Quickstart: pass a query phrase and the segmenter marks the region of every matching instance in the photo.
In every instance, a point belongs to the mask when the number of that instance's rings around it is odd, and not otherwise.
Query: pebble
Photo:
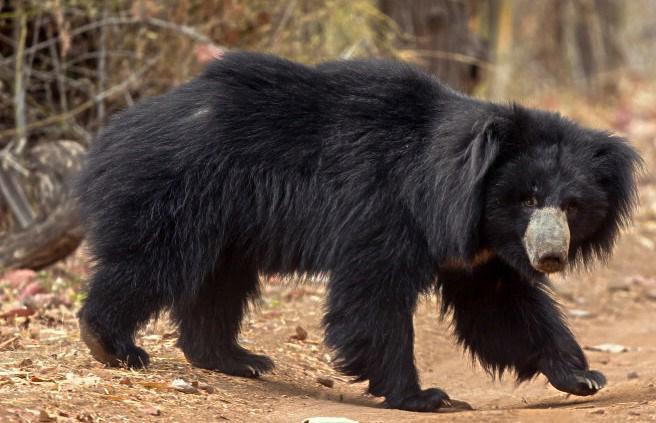
[[[195,394],[199,392],[197,388],[188,383],[182,379],[174,379],[171,383],[171,387],[176,390],[180,392],[192,394]]]
[[[620,353],[628,351],[628,348],[622,345],[618,344],[609,343],[600,344],[595,346],[587,346],[583,348],[590,351],[602,352],[615,353]]]

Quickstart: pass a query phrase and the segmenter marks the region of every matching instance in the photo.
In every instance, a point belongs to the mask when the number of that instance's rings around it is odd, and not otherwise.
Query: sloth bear
[[[554,113],[480,101],[461,94],[405,63],[375,60],[349,60],[306,66],[268,55],[235,51],[210,64],[200,76],[161,96],[151,98],[114,116],[92,145],[77,188],[95,267],[80,316],[81,335],[96,359],[109,365],[147,366],[150,356],[134,342],[136,330],[166,308],[179,328],[178,345],[192,365],[237,376],[256,377],[274,367],[270,358],[252,353],[238,345],[238,333],[247,304],[259,296],[259,274],[328,274],[329,278],[325,318],[326,344],[334,350],[335,368],[359,381],[367,381],[370,394],[383,397],[388,407],[428,412],[450,402],[441,389],[421,389],[413,355],[413,316],[420,294],[440,293],[442,313],[452,315],[456,338],[492,375],[512,371],[521,382],[542,372],[556,389],[576,395],[592,395],[605,385],[604,375],[590,368],[549,289],[547,274],[609,256],[619,230],[628,223],[636,202],[636,173],[641,163],[638,154],[622,138],[580,126]]]

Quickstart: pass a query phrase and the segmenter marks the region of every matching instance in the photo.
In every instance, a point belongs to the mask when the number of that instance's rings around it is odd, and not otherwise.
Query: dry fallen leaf
[[[18,362],[18,367],[20,368],[29,367],[33,365],[33,361],[29,358],[24,358],[19,364]]]
[[[52,422],[56,421],[56,418],[51,416],[44,410],[40,410],[38,418],[39,423],[40,422]]]
[[[214,388],[208,384],[204,382],[198,381],[194,381],[190,384],[194,387],[207,392],[208,394],[212,394],[214,392]]]
[[[296,334],[291,336],[290,335],[290,340],[294,339],[297,340],[302,341],[306,340],[308,336],[308,332],[302,327],[301,326],[297,326],[295,330]]]
[[[331,378],[325,377],[317,377],[316,380],[318,383],[326,387],[331,388],[334,386],[334,382]]]
[[[21,308],[16,308],[9,310],[6,312],[2,314],[0,314],[0,318],[6,318],[27,317],[32,315],[36,312],[34,309],[25,307],[19,307]]]
[[[36,383],[49,382],[55,382],[55,380],[51,378],[44,378],[37,375],[32,375],[30,378],[30,382]]]
[[[163,391],[167,391],[171,389],[171,385],[168,384],[164,382],[147,381],[145,382],[139,382],[141,383],[139,384],[148,389],[151,389]]]

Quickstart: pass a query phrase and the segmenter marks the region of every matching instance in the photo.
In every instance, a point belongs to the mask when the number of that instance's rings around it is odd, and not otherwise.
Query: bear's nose
[[[552,253],[550,254],[545,254],[544,256],[540,257],[536,266],[539,271],[546,273],[551,273],[558,272],[564,269],[567,260],[564,256],[557,254]]]
[[[549,207],[535,210],[531,215],[523,239],[524,246],[528,257],[533,268],[542,273],[551,273],[563,270],[567,262],[569,247],[570,236],[568,223],[566,214],[560,209]]]

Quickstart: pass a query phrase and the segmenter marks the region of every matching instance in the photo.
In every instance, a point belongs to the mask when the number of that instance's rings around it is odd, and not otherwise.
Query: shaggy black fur
[[[521,242],[532,208],[550,206],[567,210],[571,234],[570,263],[584,263],[609,254],[621,226],[628,222],[635,200],[635,172],[640,158],[623,139],[579,126],[555,114],[520,107],[487,103],[461,95],[406,64],[384,61],[341,61],[308,67],[266,55],[230,52],[192,81],[116,115],[92,146],[77,189],[96,267],[80,317],[83,336],[96,358],[108,364],[148,365],[148,354],[133,343],[136,330],[163,309],[170,309],[180,329],[179,345],[193,365],[234,375],[256,376],[273,368],[270,360],[241,348],[236,341],[246,304],[258,296],[258,274],[327,272],[330,276],[325,322],[327,344],[335,350],[335,365],[344,373],[369,382],[369,391],[396,408],[427,411],[440,407],[449,397],[439,389],[421,390],[413,356],[413,315],[419,295],[441,290],[444,312],[452,311],[457,338],[492,372],[515,371],[521,381],[543,372],[557,389],[580,395],[594,394],[605,382],[601,374],[590,370],[549,291],[546,277],[532,268]]]

